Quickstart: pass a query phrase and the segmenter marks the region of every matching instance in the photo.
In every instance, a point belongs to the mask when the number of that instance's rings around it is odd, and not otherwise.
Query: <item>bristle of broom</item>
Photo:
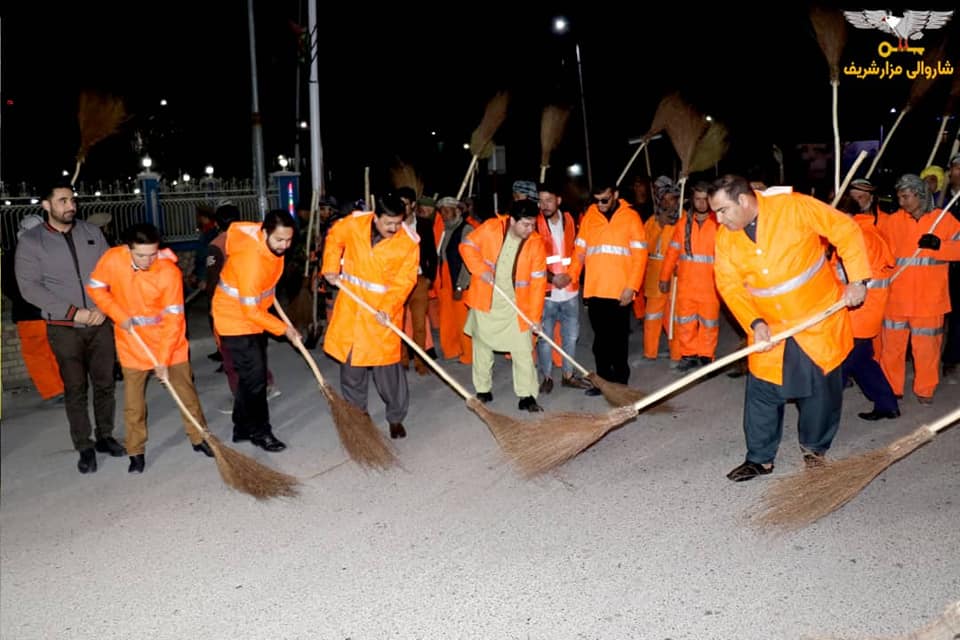
[[[123,101],[115,97],[87,91],[80,94],[78,113],[78,120],[81,142],[77,157],[78,163],[84,160],[91,147],[115,132],[120,125],[126,118],[126,113]]]
[[[414,190],[418,197],[423,194],[423,183],[413,166],[402,161],[398,161],[396,165],[391,167],[390,172],[391,182],[394,188],[408,187]]]
[[[471,154],[480,156],[506,118],[509,96],[508,92],[498,92],[487,104],[482,120],[471,136],[470,147]]]
[[[910,92],[907,102],[906,109],[912,109],[919,103],[933,85],[936,79],[935,77],[927,77],[921,73],[916,76],[911,85]],[[923,60],[924,66],[936,68],[938,61],[941,61],[946,56],[946,38],[941,40],[940,45],[934,48],[927,48]]]
[[[753,519],[758,525],[776,530],[788,531],[802,528],[833,512],[851,500],[877,476],[897,461],[931,440],[935,434],[927,428],[921,428],[886,447],[841,460],[827,461],[821,466],[775,481],[761,499],[759,512]]]
[[[647,138],[665,130],[670,139],[675,151],[681,160],[682,167],[681,171],[682,175],[689,175],[689,164],[699,141],[703,136],[708,124],[703,115],[682,99],[678,93],[673,93],[664,97],[659,104],[650,129],[647,134]]]
[[[394,453],[386,441],[382,433],[376,426],[367,412],[350,403],[328,385],[324,385],[320,388],[329,401],[332,418],[342,445],[352,459],[363,467],[382,471],[396,465],[398,461]]]
[[[570,113],[570,109],[554,105],[548,105],[543,111],[540,134],[541,144],[541,166],[549,166],[551,153],[557,148],[563,136]]]
[[[818,43],[829,65],[831,83],[839,83],[839,78],[841,55],[847,39],[847,30],[846,21],[842,12],[837,9],[818,6],[810,9],[810,19],[815,31]]]
[[[590,372],[586,377],[589,382],[599,389],[609,404],[615,407],[623,407],[632,405],[650,395],[641,390],[633,388],[626,385],[609,381],[601,377],[594,372]],[[643,411],[649,414],[674,412],[665,402]]]
[[[728,131],[724,125],[715,121],[710,123],[706,131],[697,143],[692,157],[690,161],[688,171],[692,173],[712,168],[723,158],[729,148]]]
[[[636,411],[629,407],[622,407],[611,410],[604,414],[590,414],[570,412],[551,413],[529,421],[521,421],[490,411],[478,399],[472,398],[466,403],[488,426],[504,452],[524,476],[531,477],[544,473],[568,460],[593,444],[612,429],[625,423],[636,416]]]
[[[277,471],[225,445],[212,434],[206,434],[206,440],[213,450],[218,469],[224,482],[236,490],[250,495],[259,500],[280,497],[294,497],[298,495],[299,479]]]

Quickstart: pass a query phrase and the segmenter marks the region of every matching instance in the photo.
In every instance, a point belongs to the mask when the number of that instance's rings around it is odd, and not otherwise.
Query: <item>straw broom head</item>
[[[711,168],[722,159],[729,147],[728,132],[727,127],[715,121],[710,123],[706,131],[697,143],[688,168],[690,173],[701,171]]]
[[[127,118],[123,101],[116,97],[84,90],[80,95],[78,111],[78,120],[81,141],[77,156],[78,163],[84,160],[92,147],[105,138],[116,132],[118,128]]]
[[[551,154],[559,144],[563,136],[571,109],[554,105],[547,105],[542,114],[540,135],[541,143],[541,166],[548,166]]]
[[[681,175],[689,175],[689,166],[698,142],[704,134],[708,124],[703,115],[682,99],[678,93],[673,93],[664,97],[659,104],[650,129],[645,137],[649,138],[658,133],[665,130],[670,139],[675,151],[681,160]]]
[[[408,187],[414,190],[418,197],[423,194],[423,182],[412,165],[399,160],[396,165],[390,168],[390,173],[391,181],[394,188]]]
[[[292,476],[277,471],[260,463],[254,459],[225,445],[209,432],[203,435],[213,450],[218,469],[225,484],[239,491],[250,495],[259,500],[263,500],[276,497],[294,497],[298,495],[299,480]]]
[[[924,74],[920,73],[916,77],[911,85],[910,92],[906,106],[906,109],[911,109],[915,107],[926,94],[933,85],[936,79],[935,77],[928,78]],[[938,62],[944,58],[946,53],[946,39],[945,37],[937,48],[927,48],[923,60],[924,66],[936,68]]]
[[[481,122],[471,135],[470,146],[471,154],[480,157],[488,157],[493,153],[492,144],[493,136],[502,124],[506,117],[509,96],[507,92],[498,92],[491,99],[486,106]]]
[[[839,77],[841,56],[847,37],[847,30],[846,21],[842,12],[838,9],[816,6],[810,9],[810,19],[814,29],[818,43],[828,63],[830,70],[830,78],[831,84],[839,83]]]
[[[396,465],[398,461],[393,451],[386,442],[382,433],[376,426],[367,412],[352,404],[345,399],[325,382],[321,386],[321,390],[328,400],[334,424],[342,445],[352,459],[363,467],[380,471],[385,470]]]
[[[923,427],[883,448],[838,461],[825,461],[824,465],[776,481],[761,499],[760,512],[753,518],[758,525],[771,529],[786,531],[799,529],[816,521],[841,507],[853,498],[877,476],[894,463],[934,438],[934,432]]]
[[[638,414],[632,407],[619,407],[601,415],[569,412],[550,413],[541,418],[528,421],[521,421],[490,411],[478,399],[472,398],[467,401],[467,406],[476,413],[488,426],[504,452],[524,476],[531,477],[541,474],[563,463],[591,445],[612,429],[625,423]]]
[[[635,404],[649,395],[642,390],[633,388],[627,385],[606,380],[594,372],[590,372],[586,377],[590,383],[599,389],[609,404],[615,407],[623,407]],[[648,414],[663,413],[670,413],[674,410],[664,402],[652,408],[648,408],[644,412]]]

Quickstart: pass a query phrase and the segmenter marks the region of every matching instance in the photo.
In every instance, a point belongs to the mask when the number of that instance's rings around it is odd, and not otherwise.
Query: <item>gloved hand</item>
[[[927,233],[927,234],[922,235],[918,241],[918,247],[922,249],[939,250],[941,243],[940,238],[934,234]]]

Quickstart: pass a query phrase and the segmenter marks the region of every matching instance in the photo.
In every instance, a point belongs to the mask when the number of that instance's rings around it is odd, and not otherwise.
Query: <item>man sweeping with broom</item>
[[[833,208],[813,198],[782,187],[755,193],[744,177],[727,175],[714,182],[709,188],[709,202],[723,228],[716,235],[715,274],[718,291],[753,343],[768,341],[771,336],[836,303],[841,298],[851,307],[863,304],[871,269],[859,225]],[[806,467],[819,466],[836,433],[841,415],[843,387],[841,365],[853,346],[853,335],[847,311],[842,309],[812,327],[783,342],[750,354],[743,423],[747,447],[746,460],[726,476],[736,482],[771,473],[782,436],[785,402],[795,400],[799,410],[799,441]],[[843,261],[850,282],[842,290],[825,257],[822,238],[827,238]]]
[[[465,238],[460,245],[460,252],[471,275],[471,281],[464,298],[470,310],[464,331],[473,337],[473,382],[479,400],[485,403],[492,401],[494,351],[510,351],[513,370],[514,390],[519,399],[519,409],[534,412],[543,410],[537,402],[538,378],[533,359],[533,342],[529,331],[540,332],[539,325],[531,327],[494,288],[513,298],[518,308],[533,322],[539,322],[542,316],[546,291],[546,252],[544,243],[535,230],[540,208],[535,200],[524,199],[512,202],[509,214],[487,220]]]
[[[124,372],[126,441],[126,449],[130,458],[129,473],[143,473],[145,465],[145,447],[147,440],[147,411],[145,401],[146,385],[151,373],[174,388],[192,416],[206,426],[194,384],[189,355],[184,308],[182,273],[176,264],[176,256],[168,250],[159,251],[160,234],[152,224],[140,223],[128,228],[124,234],[125,244],[108,250],[99,260],[87,283],[87,290],[92,300],[116,324],[115,339],[117,354]],[[194,450],[210,457],[215,455],[199,431],[192,427],[189,417],[183,416],[184,426]],[[133,326],[161,364],[155,366],[129,331]]]
[[[403,423],[409,407],[409,394],[405,371],[401,364],[401,340],[387,324],[403,325],[404,304],[417,282],[419,262],[419,236],[403,223],[406,215],[403,201],[392,193],[378,199],[376,212],[359,211],[333,225],[325,242],[321,272],[332,285],[348,288],[377,311],[376,317],[366,312],[349,296],[338,295],[324,341],[324,351],[340,362],[340,383],[344,399],[366,411],[370,373],[380,397],[384,400],[391,438],[403,438],[407,435]]]
[[[262,223],[234,223],[227,229],[226,260],[211,304],[215,330],[220,337],[220,347],[228,352],[238,375],[238,384],[233,407],[233,442],[248,441],[270,453],[285,450],[286,445],[273,435],[267,402],[267,345],[265,331],[277,336],[284,335],[292,342],[301,340],[300,332],[267,311],[274,302],[275,288],[283,272],[284,254],[291,245],[295,234],[295,221],[287,211],[277,209],[267,213]]]

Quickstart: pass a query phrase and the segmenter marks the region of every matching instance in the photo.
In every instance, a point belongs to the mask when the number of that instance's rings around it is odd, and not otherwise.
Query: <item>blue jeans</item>
[[[554,340],[555,325],[559,321],[561,329],[561,337],[560,346],[569,355],[574,356],[579,331],[580,295],[565,302],[559,303],[549,299],[545,300],[542,318],[542,325],[545,335]],[[537,341],[537,366],[539,371],[544,378],[551,377],[553,367],[552,356],[552,348],[545,340],[541,339]],[[573,373],[573,365],[564,358],[562,366],[563,377],[570,377]]]

